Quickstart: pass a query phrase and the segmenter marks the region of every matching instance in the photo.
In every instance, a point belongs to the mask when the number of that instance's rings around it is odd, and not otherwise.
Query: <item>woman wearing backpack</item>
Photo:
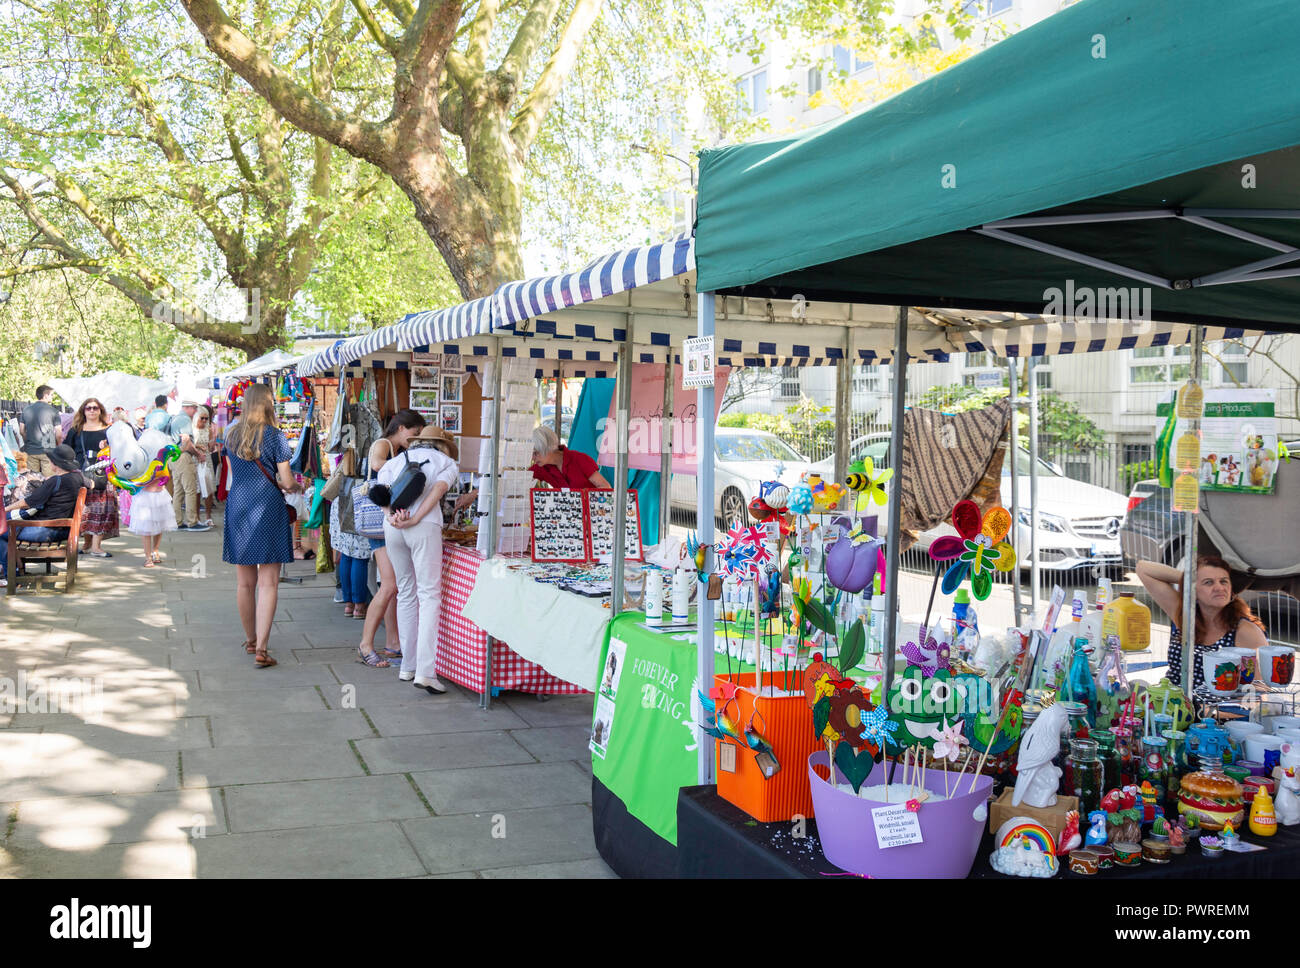
[[[436,672],[438,632],[442,587],[442,526],[441,499],[458,478],[457,449],[453,436],[434,426],[426,426],[401,457],[386,462],[376,480],[389,491],[372,487],[371,498],[380,504],[398,503],[402,510],[386,507],[384,525],[387,554],[396,576],[398,624],[404,648],[399,679],[414,680],[415,686],[435,695],[447,692]]]

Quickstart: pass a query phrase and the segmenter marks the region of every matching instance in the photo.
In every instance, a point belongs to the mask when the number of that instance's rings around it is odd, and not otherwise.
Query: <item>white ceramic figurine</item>
[[[1012,798],[1013,805],[1019,806],[1023,801],[1034,807],[1044,808],[1056,805],[1056,794],[1062,770],[1051,763],[1060,750],[1060,736],[1068,721],[1067,711],[1059,702],[1045,708],[1021,738],[1017,767],[1018,774]]]

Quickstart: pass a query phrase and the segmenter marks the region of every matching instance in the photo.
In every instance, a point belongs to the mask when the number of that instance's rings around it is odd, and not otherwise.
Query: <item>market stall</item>
[[[1261,15],[1276,27],[1279,11],[1269,4],[1130,4],[1100,0],[1068,10],[862,114],[799,137],[706,151],[700,157],[698,337],[717,348],[719,307],[735,297],[903,303],[895,312],[893,452],[904,456],[893,482],[885,556],[887,596],[877,676],[861,673],[863,629],[846,606],[876,562],[868,537],[847,521],[833,542],[813,542],[813,558],[840,559],[834,594],[807,589],[809,494],[788,496],[798,562],[788,564],[800,680],[794,691],[729,676],[702,691],[700,781],[718,777],[718,793],[758,821],[789,821],[816,814],[824,857],[844,871],[875,876],[967,876],[988,833],[995,837],[989,865],[1029,876],[1051,876],[1065,866],[1087,875],[1114,865],[1213,863],[1224,853],[1286,855],[1292,838],[1277,838],[1277,825],[1300,822],[1286,761],[1297,757],[1263,702],[1216,711],[1266,739],[1235,737],[1209,719],[1193,727],[1189,697],[1167,688],[1125,686],[1122,653],[1142,625],[1123,598],[1107,605],[1100,627],[1086,634],[1059,620],[1060,605],[1004,642],[996,664],[923,626],[914,639],[901,635],[895,606],[906,464],[903,400],[913,305],[974,307],[1064,317],[1033,329],[1111,324],[1136,342],[1166,323],[1190,332],[1193,379],[1178,401],[1197,432],[1203,324],[1297,331],[1295,248],[1294,180],[1256,192],[1252,174],[1261,163],[1292,170],[1300,102],[1280,67],[1281,41],[1257,31]],[[952,507],[953,536],[930,547],[945,597],[968,584],[976,600],[988,594],[991,571],[1015,566],[1007,512],[985,499]],[[760,552],[783,566],[778,535],[729,535],[716,546],[708,514],[701,517],[701,570],[712,573],[737,567],[765,581]],[[1059,83],[1031,88],[1004,84],[1012,64],[1057,64]],[[1216,686],[1227,700],[1248,670],[1225,659]],[[1197,511],[1195,469],[1179,453],[1179,486]],[[811,811],[776,796],[780,785],[811,792]],[[1039,355],[1038,340],[1006,339],[1005,355]],[[1190,612],[1196,537],[1191,524],[1184,613]],[[713,633],[714,607],[702,600],[697,623],[703,641]],[[713,681],[714,661],[701,649],[697,676]],[[713,482],[700,474],[700,507],[709,507]],[[790,737],[812,737],[812,751],[786,740],[784,723],[794,723]],[[792,223],[818,226],[812,237],[789,232]],[[1204,55],[1191,73],[1183,59],[1190,49]],[[803,665],[805,638],[821,647]],[[1247,817],[1259,844],[1242,839]],[[1005,145],[1023,146],[1008,166]],[[1088,89],[1084,103],[1062,92]],[[762,725],[753,718],[768,693]]]

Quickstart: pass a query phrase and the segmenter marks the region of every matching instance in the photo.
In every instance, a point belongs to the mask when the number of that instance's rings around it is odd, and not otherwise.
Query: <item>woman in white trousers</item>
[[[458,478],[456,440],[438,427],[426,426],[402,455],[385,463],[378,475],[378,483],[391,487],[409,463],[425,473],[424,493],[406,510],[386,512],[384,528],[387,552],[396,576],[398,630],[404,647],[399,677],[435,696],[446,692],[436,672],[438,632],[442,591],[442,526],[441,499]]]

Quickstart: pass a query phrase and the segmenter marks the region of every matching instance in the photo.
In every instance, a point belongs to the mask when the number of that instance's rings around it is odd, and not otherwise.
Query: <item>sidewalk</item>
[[[452,685],[446,696],[432,697],[396,679],[396,669],[370,669],[354,661],[361,626],[333,603],[333,575],[316,577],[308,561],[290,567],[307,578],[302,585],[282,583],[270,648],[280,666],[259,671],[245,652],[235,609],[234,568],[221,562],[221,528],[200,534],[174,533],[163,537],[164,567],[146,571],[139,540],[128,534],[105,544],[113,559],[82,558],[75,591],[65,596],[47,579],[38,593],[26,582],[14,597],[0,597],[0,877],[612,877],[593,845],[587,697],[557,697],[545,702],[515,692],[498,698],[484,714],[473,694]],[[90,677],[81,702],[46,701],[40,684],[67,677]]]

